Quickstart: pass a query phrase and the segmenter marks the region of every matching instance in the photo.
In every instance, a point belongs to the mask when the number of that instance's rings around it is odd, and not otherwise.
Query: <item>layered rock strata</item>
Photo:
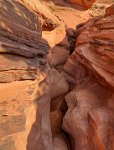
[[[10,0],[12,1],[4,0],[0,0],[0,149],[3,150],[40,150],[50,150],[57,149],[61,147],[67,149],[67,145],[65,142],[64,137],[60,134],[54,136],[52,141],[52,135],[50,117],[50,106],[51,98],[53,99],[68,92],[69,86],[65,79],[61,73],[54,69],[53,68],[51,72],[47,62],[47,56],[49,48],[50,42],[48,45],[48,42],[42,38],[42,30],[46,31],[47,30],[49,31],[55,29],[60,20],[40,1],[18,0]],[[58,147],[59,142],[61,145]]]
[[[74,88],[70,93],[66,95],[66,101],[68,106],[68,110],[64,118],[63,123],[63,129],[68,132],[71,137],[72,141],[73,149],[84,150],[114,150],[114,126],[113,115],[114,117],[113,110],[113,93],[114,85],[113,78],[114,74],[113,70],[114,66],[113,48],[114,38],[114,26],[113,28],[114,21],[114,17],[113,13],[109,13],[104,17],[99,17],[92,19],[88,21],[81,27],[77,31],[78,36],[76,41],[75,50],[72,54],[68,59],[64,66],[65,75],[67,74],[66,78],[68,82],[74,84]],[[107,13],[110,9],[108,8]]]
[[[48,80],[46,76],[47,72],[46,61],[46,56],[48,52],[49,47],[46,41],[42,39],[42,35],[41,24],[38,16],[24,1],[6,0],[0,0],[0,150],[25,150],[42,149],[52,149],[52,140],[50,122],[49,115],[50,117],[50,101]],[[45,112],[43,111],[45,106]],[[40,143],[37,145],[35,144]]]

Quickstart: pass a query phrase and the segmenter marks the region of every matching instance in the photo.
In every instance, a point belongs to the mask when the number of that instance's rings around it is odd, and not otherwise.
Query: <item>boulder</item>
[[[69,52],[65,47],[61,46],[55,46],[54,48],[50,49],[50,52],[48,56],[49,64],[54,67],[59,65],[63,65],[66,61],[69,56]]]
[[[67,93],[69,89],[69,85],[63,75],[56,70],[57,69],[52,69],[50,73],[50,89],[51,93],[49,94],[51,94],[51,98],[54,98],[60,95]]]

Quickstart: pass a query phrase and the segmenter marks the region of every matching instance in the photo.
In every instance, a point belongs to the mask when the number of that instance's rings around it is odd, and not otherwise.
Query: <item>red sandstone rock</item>
[[[114,5],[112,5],[112,6],[107,8],[105,14],[106,16],[113,15],[114,13]]]
[[[46,56],[48,52],[48,46],[47,42],[42,39],[41,23],[40,23],[38,14],[36,14],[35,10],[35,6],[33,10],[32,9],[33,6],[31,2],[32,7],[26,1],[16,0],[6,1],[8,0],[0,0],[0,149],[5,150],[5,149],[10,150],[34,150],[43,150],[47,149],[49,150],[53,150],[52,145],[52,139],[50,121],[50,102],[51,98],[49,93],[49,84],[47,80],[46,74],[47,70],[46,63]],[[41,7],[40,3],[38,6]]]
[[[0,105],[0,146],[4,149],[6,149],[9,143],[10,147],[12,147],[17,150],[19,150],[21,144],[21,148],[24,150],[26,149],[27,139],[34,121],[36,121],[36,112],[37,110],[35,105],[34,104],[34,100],[37,98],[42,96],[43,95],[44,87],[38,87],[38,81],[29,81],[25,80],[27,81],[20,81],[4,84],[0,84],[0,100],[1,98]],[[41,129],[38,129],[38,133],[40,130]],[[37,96],[36,94],[37,92]]]
[[[85,23],[85,25],[79,28],[77,31],[78,36],[76,42],[75,50],[68,59],[64,66],[65,75],[66,74],[70,76],[66,78],[69,82],[74,81],[71,78],[75,79],[75,86],[73,90],[66,97],[66,101],[68,106],[68,110],[64,118],[63,123],[63,129],[68,132],[73,139],[72,145],[74,149],[83,150],[97,150],[114,149],[114,126],[113,117],[114,113],[113,108],[113,91],[114,85],[113,78],[114,74],[113,70],[114,62],[113,50],[114,36],[114,31],[113,27],[114,21],[114,15],[109,15],[111,16],[99,17],[92,19]]]
[[[73,69],[73,63],[76,67],[76,63],[77,61],[79,62],[83,65],[85,66],[93,72],[98,78],[99,75],[101,79],[102,76],[103,80],[104,80],[112,86],[114,86],[113,79],[113,72],[114,74],[113,67],[114,63],[113,50],[113,43],[114,39],[113,35],[114,35],[113,25],[114,19],[114,15],[109,16],[100,18],[96,18],[87,22],[86,24],[77,31],[79,34],[78,38],[77,38],[75,51],[73,53],[66,63],[63,69],[75,78],[76,78],[77,74],[73,73],[77,71],[78,70]],[[96,71],[96,75],[95,73]]]
[[[75,4],[81,5],[86,8],[90,8],[95,2],[97,0],[68,0],[68,2]]]
[[[112,149],[114,148],[114,130],[113,128],[114,124],[110,112],[107,108],[107,103],[112,94],[112,93],[109,89],[105,88],[97,83],[94,82],[94,79],[89,79],[88,82],[81,84],[70,93],[66,96],[66,101],[69,109],[68,110],[64,118],[63,123],[63,128],[66,131],[73,137],[74,141],[73,145],[75,150],[76,149],[81,150],[86,149],[86,150],[90,149],[97,150],[104,150],[109,148]]]
[[[37,16],[29,10],[23,5],[22,5],[18,2],[14,1],[10,2],[1,0],[0,3],[0,21],[1,19],[0,26],[1,30],[0,31],[0,53],[11,53],[20,55],[28,57],[33,57],[39,55],[46,55],[48,47],[48,45],[41,40],[41,25],[39,20]],[[15,4],[17,8],[18,6],[18,10],[15,10]],[[19,14],[21,15],[18,15]]]
[[[51,51],[56,53],[52,57],[54,58],[53,65],[62,68],[61,64],[63,65],[68,57],[69,53],[66,49],[69,49],[69,44],[65,29],[64,22],[61,26],[57,27],[56,23],[60,23],[60,18],[55,16],[52,12],[51,9],[44,5],[41,1],[33,0],[15,0],[8,1],[0,0],[0,149],[3,150],[60,150],[68,150],[68,145],[64,137],[63,138],[61,125],[63,121],[63,128],[73,139],[74,143],[71,142],[75,149],[84,150],[82,149],[103,150],[107,149],[114,150],[114,131],[113,127],[114,125],[113,118],[114,120],[113,107],[114,107],[113,100],[114,97],[112,89],[106,87],[108,82],[113,88],[113,57],[114,59],[112,48],[113,50],[113,19],[112,10],[107,11],[110,17],[100,18],[94,19],[89,21],[77,31],[78,38],[77,40],[75,52],[70,56],[67,62],[64,66],[64,72],[60,74],[57,70],[52,69],[49,75],[50,79],[47,78],[46,56],[48,52],[48,45],[46,41],[41,38],[41,24],[43,29],[43,36],[49,43],[50,47],[54,47]],[[67,108],[64,102],[64,95],[69,91],[69,86],[66,79],[77,86],[65,97],[68,105],[68,110],[64,118],[64,122],[62,119]],[[89,7],[94,3],[85,2],[84,6]],[[65,20],[69,20],[69,24],[71,22],[67,14]],[[51,111],[51,123],[50,120],[50,109]],[[68,35],[72,37],[71,31]],[[90,74],[94,74],[96,78],[95,78]],[[51,107],[50,106],[51,97],[52,98]],[[49,86],[49,81],[52,84]],[[75,17],[71,19],[74,20]]]
[[[62,123],[64,115],[61,111],[57,110],[56,111],[52,111],[51,114],[50,118],[51,120],[51,124],[52,134],[54,135],[58,134],[62,132],[62,128],[60,127],[62,127]]]
[[[48,57],[49,63],[51,66],[55,66],[64,64],[67,59],[69,55],[69,51],[65,48],[62,46],[55,46],[54,48],[50,49],[50,52]]]
[[[53,145],[54,143],[54,150],[68,150],[67,144],[66,144],[64,139],[62,135],[56,135],[54,138]]]
[[[63,75],[56,70],[54,69],[52,69],[50,73],[50,80],[51,78],[50,85],[51,83],[50,88],[51,93],[49,94],[51,94],[51,98],[54,98],[60,95],[67,93],[69,89],[69,86]],[[56,79],[55,77],[56,75]]]

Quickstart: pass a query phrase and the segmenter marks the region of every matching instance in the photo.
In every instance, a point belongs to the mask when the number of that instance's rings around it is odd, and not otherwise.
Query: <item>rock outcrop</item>
[[[62,134],[54,136],[53,141],[51,135],[55,133],[50,129],[53,128],[54,119],[50,123],[50,106],[51,98],[53,99],[68,92],[69,86],[64,77],[61,73],[54,69],[53,68],[51,72],[47,62],[47,55],[49,51],[49,47],[54,46],[58,43],[63,40],[65,34],[65,30],[64,23],[62,27],[57,27],[60,21],[51,11],[45,4],[40,1],[34,0],[35,1],[25,0],[10,0],[12,1],[4,0],[0,0],[0,149],[3,150],[34,150],[51,150],[60,148],[65,147],[65,150],[67,149],[67,145]],[[52,46],[48,37],[48,42],[42,38],[42,30],[45,32],[49,32],[55,33],[56,39],[52,41]],[[55,65],[59,63],[64,63],[68,57],[69,51],[63,47],[63,52],[66,51],[66,55],[64,60],[59,61],[55,61]],[[63,112],[60,112],[62,117],[61,119],[60,130],[62,125]],[[59,32],[62,36],[60,39],[56,36]],[[56,109],[51,113],[53,117]],[[59,148],[58,145],[59,143],[62,143]],[[59,52],[57,57],[61,55]],[[62,41],[61,45],[65,43]],[[58,111],[56,115],[59,115]]]
[[[68,82],[74,84],[74,88],[70,93],[66,95],[66,101],[68,106],[68,110],[64,118],[63,123],[63,129],[68,132],[71,137],[72,141],[73,149],[84,150],[114,150],[114,126],[113,115],[114,117],[113,110],[113,98],[114,82],[113,78],[114,74],[113,67],[114,69],[114,54],[113,50],[114,46],[114,15],[111,13],[108,14],[108,16],[95,18],[88,21],[82,26],[77,30],[77,35],[78,35],[75,46],[75,50],[72,54],[68,59],[64,66],[64,71]],[[110,9],[108,8],[108,13]]]
[[[41,37],[41,24],[39,20],[37,15],[36,15],[22,4],[16,1],[10,1],[12,2],[6,1],[8,0],[4,1],[1,0],[0,3],[0,55],[0,62],[1,60],[0,67],[0,72],[1,80],[0,82],[9,82],[13,80],[15,81],[19,80],[36,79],[35,74],[37,74],[37,68],[38,64],[40,65],[44,65],[46,64],[46,60],[44,57],[47,55],[48,51],[48,45]]]
[[[42,37],[42,33],[40,17],[34,9],[32,11],[33,4],[29,6],[30,2],[18,0],[17,1],[13,0],[0,0],[0,149],[3,150],[33,150],[34,148],[38,150],[48,149],[51,150],[52,148],[52,139],[50,121],[50,103],[49,84],[46,74],[47,74],[46,57],[49,48],[48,44]]]
[[[86,66],[92,72],[94,72],[94,74],[97,78],[101,78],[102,76],[102,80],[100,80],[97,81],[101,82],[103,80],[104,81],[105,81],[113,87],[114,87],[113,78],[113,40],[114,40],[113,36],[114,32],[113,27],[114,15],[110,15],[110,16],[99,18],[100,17],[96,18],[90,20],[83,26],[77,31],[77,35],[78,33],[79,35],[76,41],[76,49],[68,60],[64,67],[64,69],[67,73],[68,72],[73,75],[73,76],[77,81],[76,77],[78,75],[73,72],[74,70],[69,72],[69,69],[71,69],[69,62],[72,64],[76,65],[79,61],[81,63],[79,64]],[[76,68],[75,66],[75,71],[77,71]]]

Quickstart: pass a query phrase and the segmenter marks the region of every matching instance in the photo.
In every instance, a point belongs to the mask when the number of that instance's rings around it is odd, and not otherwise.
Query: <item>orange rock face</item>
[[[46,92],[48,93],[48,81],[46,84],[46,56],[48,52],[48,44],[42,38],[41,24],[38,15],[30,9],[31,8],[22,1],[18,1],[11,0],[13,1],[0,0],[0,149],[3,150],[26,150],[24,149],[31,150],[35,148],[37,150],[45,149],[45,146],[43,136],[43,131],[50,136],[49,142],[46,146],[48,150],[52,149],[51,129],[49,116],[50,110],[49,105],[50,107],[50,98],[49,94],[46,95],[46,99],[42,96],[42,100],[37,100]],[[43,125],[41,122],[41,118],[44,123],[48,124],[46,129]],[[46,101],[47,105],[42,109],[42,108]],[[38,109],[38,104],[40,107],[41,109]],[[42,101],[39,105],[38,102]],[[43,71],[40,71],[42,67]],[[42,81],[42,83],[39,87],[39,85]],[[45,118],[42,118],[44,114]],[[36,141],[34,139],[38,137]],[[42,111],[45,110],[45,112]]]
[[[69,88],[69,86],[65,79],[63,75],[56,70],[52,70],[47,78],[48,69],[46,57],[48,53],[49,46],[47,42],[42,38],[42,32],[41,25],[44,31],[44,26],[50,31],[59,20],[55,15],[51,13],[49,9],[42,3],[40,1],[34,0],[34,2],[29,0],[16,0],[8,1],[0,0],[0,149],[3,150],[54,150],[53,145],[51,128],[50,117],[50,103],[51,99],[56,97],[67,92]],[[55,40],[51,39],[49,44],[53,46],[63,40],[65,33],[65,27],[62,31],[60,27],[54,30],[56,36]],[[60,64],[65,62],[68,56],[69,52],[63,48],[66,53],[64,60],[59,59],[55,60],[55,65]],[[66,147],[65,150],[68,148],[62,139],[58,141],[56,137],[54,144],[59,143],[63,143],[63,147]],[[56,32],[61,34],[63,36],[61,38],[57,37]],[[61,127],[63,115],[61,115],[60,126]],[[62,55],[61,54],[60,47],[59,49],[58,56]],[[68,43],[68,42],[67,40],[60,44]],[[52,124],[54,124],[55,128],[56,118]],[[58,48],[56,49],[52,51],[58,51]],[[57,114],[59,120],[60,115]],[[54,113],[51,115],[54,116]],[[51,89],[51,93],[49,92]]]

